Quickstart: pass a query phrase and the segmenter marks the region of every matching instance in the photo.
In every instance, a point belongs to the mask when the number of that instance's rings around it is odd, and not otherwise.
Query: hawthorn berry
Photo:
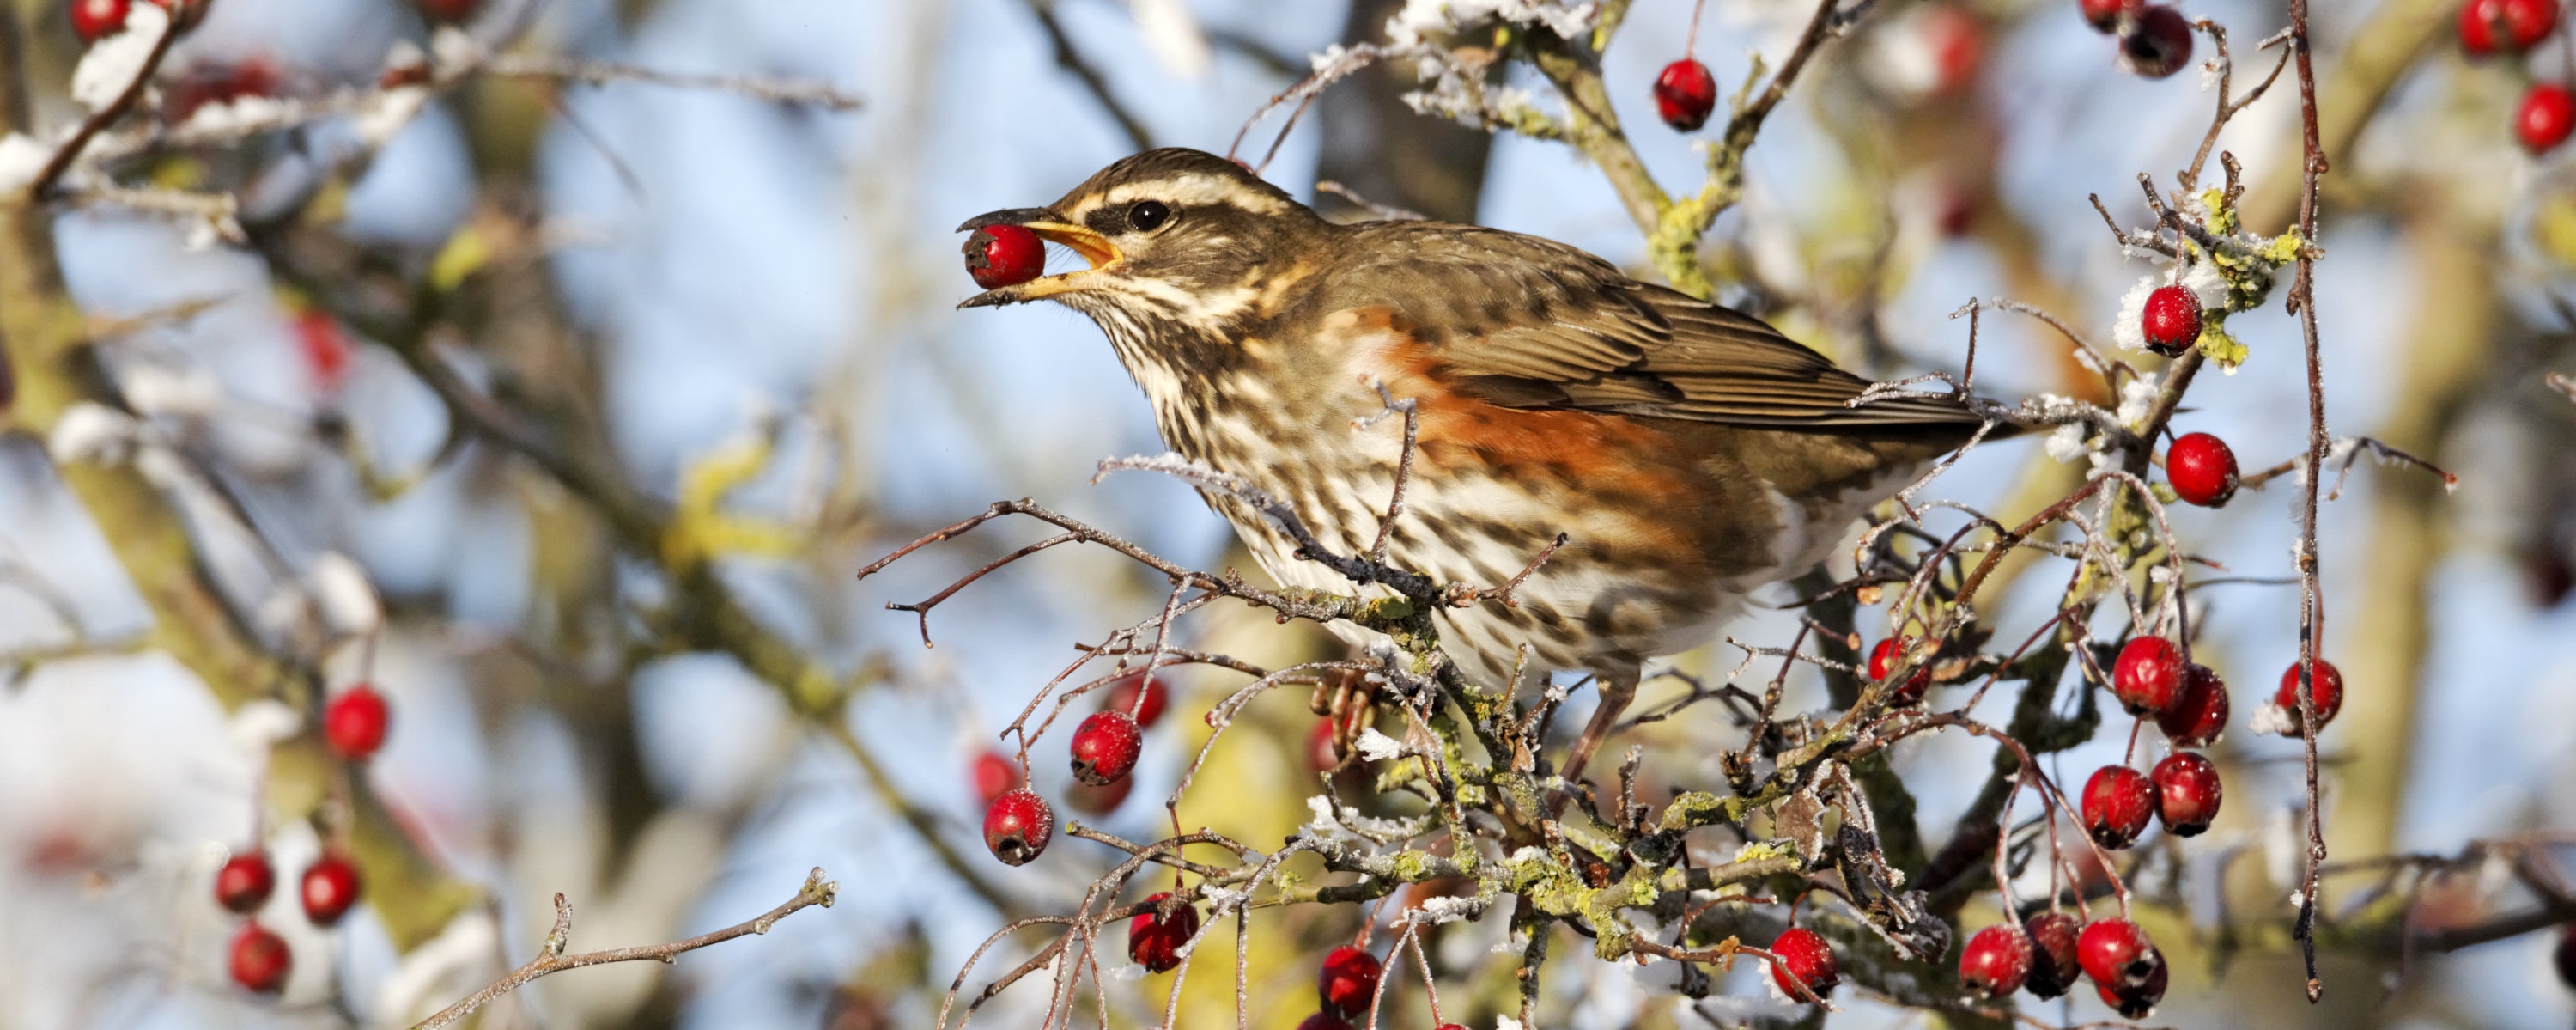
[[[2331,722],[2339,711],[2343,693],[2343,682],[2338,669],[2328,661],[2320,659],[2315,663],[2311,693],[2320,733]],[[2288,714],[2286,736],[2298,736],[2300,722],[2297,696],[2301,666],[2295,660],[2283,673],[2273,702]]]
[[[2167,989],[2169,976],[2166,962],[2159,952],[2149,949],[2148,956],[2151,965],[2136,983],[2116,988],[2096,983],[2097,994],[2103,1002],[2127,1019],[2141,1019],[2151,1015]]]
[[[253,921],[246,923],[231,941],[229,953],[229,972],[235,983],[247,990],[258,993],[275,994],[281,991],[292,969],[292,953],[287,943],[282,937]]]
[[[2159,79],[2172,75],[2187,64],[2192,53],[2191,22],[2170,6],[2149,4],[2136,8],[2134,16],[2125,20],[2119,42],[2119,63],[2130,72],[2144,78]]]
[[[434,25],[444,24],[448,25],[461,24],[471,19],[482,5],[482,0],[415,0],[415,4],[424,20]]]
[[[1771,965],[1772,980],[1782,993],[1794,1000],[1804,1000],[1795,984],[1802,985],[1819,1000],[1829,996],[1839,983],[1838,961],[1825,938],[1811,930],[1794,927],[1784,931],[1768,948],[1780,961]]]
[[[2236,458],[2226,443],[2209,433],[2193,432],[2177,438],[2167,452],[2167,473],[2169,482],[2179,498],[2194,505],[2213,508],[2225,505],[2236,490],[2240,480]]]
[[[978,797],[987,807],[1004,794],[1025,785],[1025,778],[1020,766],[1009,757],[998,752],[989,750],[977,755],[971,767],[971,778]]]
[[[1955,96],[1973,81],[1984,57],[1984,28],[1978,20],[1956,4],[1937,4],[1923,9],[1921,15],[1913,21],[1921,47],[1929,51],[1935,73],[1930,91],[1935,96]]]
[[[2144,344],[2149,350],[2167,357],[2179,356],[2194,346],[2201,332],[2201,309],[2197,296],[2190,290],[2178,285],[2166,285],[2153,290],[2143,303],[2140,326]]]
[[[2030,976],[2033,963],[2033,950],[2030,937],[2010,922],[1984,928],[1973,936],[1962,951],[1958,966],[1960,981],[1970,989],[1991,998],[2001,998],[2019,990]]]
[[[219,870],[215,880],[214,895],[219,904],[232,912],[246,914],[257,910],[272,894],[275,884],[274,869],[263,852],[254,851],[232,856]]]
[[[2181,691],[2174,705],[2157,716],[2158,725],[2177,747],[2203,747],[2215,741],[2225,728],[2231,709],[2231,704],[2224,681],[2206,665],[2190,664],[2184,668]]]
[[[361,884],[358,870],[346,857],[327,851],[303,873],[300,884],[300,900],[308,919],[316,925],[328,927],[336,924],[354,905],[360,896]]]
[[[1090,785],[1101,786],[1126,778],[1133,769],[1141,751],[1141,731],[1136,721],[1123,711],[1101,711],[1086,717],[1077,729],[1071,741],[1072,769],[1077,780]]]
[[[2078,962],[2079,926],[2072,916],[2056,911],[2048,911],[2027,920],[2023,927],[2032,940],[2032,965],[2026,985],[2035,996],[2045,1000],[2065,994],[2080,978],[2081,968]]]
[[[1382,972],[1381,962],[1366,950],[1348,945],[1336,948],[1325,957],[1319,970],[1318,985],[1320,1004],[1326,1013],[1352,1018],[1368,1010],[1375,997]]]
[[[2090,837],[2105,849],[2123,849],[2133,844],[2156,810],[2155,791],[2147,777],[2126,766],[2114,765],[2097,770],[2088,781],[2083,792],[2081,806],[2084,824]]]
[[[87,45],[123,29],[130,10],[131,0],[70,0],[67,11],[70,24],[77,36]]]
[[[2536,82],[2528,89],[2518,107],[2515,122],[2517,136],[2526,150],[2536,156],[2548,153],[2564,143],[2576,129],[2576,94],[2565,85],[2549,82]]]
[[[2185,837],[2197,835],[2207,829],[2217,815],[2223,796],[2223,785],[2215,765],[2201,754],[2179,750],[2161,760],[2150,774],[2156,788],[2156,812],[2169,833]]]
[[[1132,918],[1129,925],[1129,954],[1132,961],[1155,973],[1167,972],[1177,967],[1181,958],[1177,951],[1198,931],[1200,919],[1194,907],[1184,904],[1175,908],[1169,916],[1160,915],[1158,910],[1141,913]],[[1160,892],[1143,899],[1147,905],[1158,904],[1170,898],[1170,892]]]
[[[2559,16],[2558,0],[2470,0],[2461,10],[2458,31],[2463,50],[2474,56],[2486,56],[2500,51],[2508,54],[2524,52],[2555,30]]]
[[[1065,799],[1076,811],[1095,817],[1105,817],[1115,812],[1131,794],[1136,781],[1131,776],[1105,785],[1093,785],[1076,782],[1067,789]]]
[[[334,753],[347,760],[358,761],[371,757],[383,744],[389,727],[389,707],[384,697],[366,683],[359,683],[332,699],[324,709],[323,731],[326,742]]]
[[[1881,641],[1872,648],[1867,667],[1868,674],[1873,681],[1886,679],[1905,659],[1905,652],[1916,642],[1914,637],[1897,638],[1893,637]],[[1904,681],[1893,686],[1887,703],[1891,706],[1911,705],[1925,697],[1933,674],[1928,667],[1919,667]]]
[[[1298,1030],[1352,1030],[1351,1026],[1344,1018],[1329,1011],[1320,1011],[1309,1016],[1298,1025]]]
[[[2078,963],[2086,976],[2102,987],[2115,990],[2138,985],[2146,979],[2154,966],[2162,965],[2162,958],[2143,931],[2134,923],[2124,918],[2108,918],[2091,922],[2083,928],[2078,944]]]
[[[1168,708],[1170,689],[1161,681],[1140,671],[1121,678],[1110,689],[1100,710],[1128,712],[1140,728],[1149,728],[1157,722]]]
[[[1716,84],[1708,68],[1697,60],[1687,57],[1668,64],[1659,74],[1654,84],[1653,93],[1659,117],[1677,132],[1695,131],[1704,125],[1713,110],[1716,98]]]
[[[979,287],[990,289],[1031,281],[1044,273],[1045,250],[1043,243],[1033,231],[1017,225],[994,225],[977,228],[963,247],[967,269]]]
[[[2114,663],[2112,690],[2132,716],[2159,713],[2173,706],[2179,697],[2184,663],[2179,648],[2161,636],[2134,637],[2124,645]]]
[[[2108,33],[2116,32],[2123,15],[2133,16],[2142,5],[2142,0],[2079,0],[2079,9],[2087,23],[2099,32]]]
[[[1005,792],[989,806],[984,824],[984,838],[989,850],[1006,865],[1019,866],[1035,859],[1046,849],[1052,835],[1054,816],[1046,801],[1031,790],[1023,787]]]

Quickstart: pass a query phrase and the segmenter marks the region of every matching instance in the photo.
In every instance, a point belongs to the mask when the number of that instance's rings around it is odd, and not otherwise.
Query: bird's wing
[[[1354,228],[1356,249],[1369,255],[1327,290],[1326,303],[1337,309],[1373,307],[1387,310],[1426,353],[1422,357],[1463,393],[1505,407],[1569,409],[1771,428],[1907,430],[1973,428],[1981,419],[1955,399],[1904,396],[1851,405],[1871,384],[1753,317],[1633,278],[1580,250],[1541,238],[1483,228],[1422,223],[1375,223]]]

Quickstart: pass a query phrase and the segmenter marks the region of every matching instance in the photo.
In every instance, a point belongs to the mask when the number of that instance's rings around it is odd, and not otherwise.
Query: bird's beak
[[[1107,238],[1084,226],[1063,221],[1044,207],[993,211],[965,221],[956,231],[965,232],[996,225],[1015,225],[1026,228],[1044,240],[1065,245],[1084,258],[1089,267],[988,290],[960,302],[959,308],[1003,305],[1037,300],[1085,288],[1084,279],[1116,264],[1123,256]]]

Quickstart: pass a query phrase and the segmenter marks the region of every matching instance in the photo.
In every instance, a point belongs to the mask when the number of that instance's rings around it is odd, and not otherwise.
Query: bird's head
[[[1118,337],[1122,328],[1150,330],[1178,325],[1213,333],[1257,307],[1266,285],[1294,273],[1305,242],[1331,227],[1284,192],[1228,159],[1189,148],[1165,148],[1138,153],[1107,166],[1049,206],[993,211],[964,222],[959,232],[1010,223],[1077,252],[1089,266],[985,291],[959,304],[964,308],[1051,299],[1085,312]]]

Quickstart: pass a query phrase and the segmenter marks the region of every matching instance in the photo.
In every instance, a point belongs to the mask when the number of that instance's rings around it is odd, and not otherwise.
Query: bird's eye
[[[1128,211],[1128,222],[1133,229],[1140,232],[1150,232],[1162,226],[1170,219],[1172,212],[1167,205],[1159,201],[1145,200],[1133,204]]]

